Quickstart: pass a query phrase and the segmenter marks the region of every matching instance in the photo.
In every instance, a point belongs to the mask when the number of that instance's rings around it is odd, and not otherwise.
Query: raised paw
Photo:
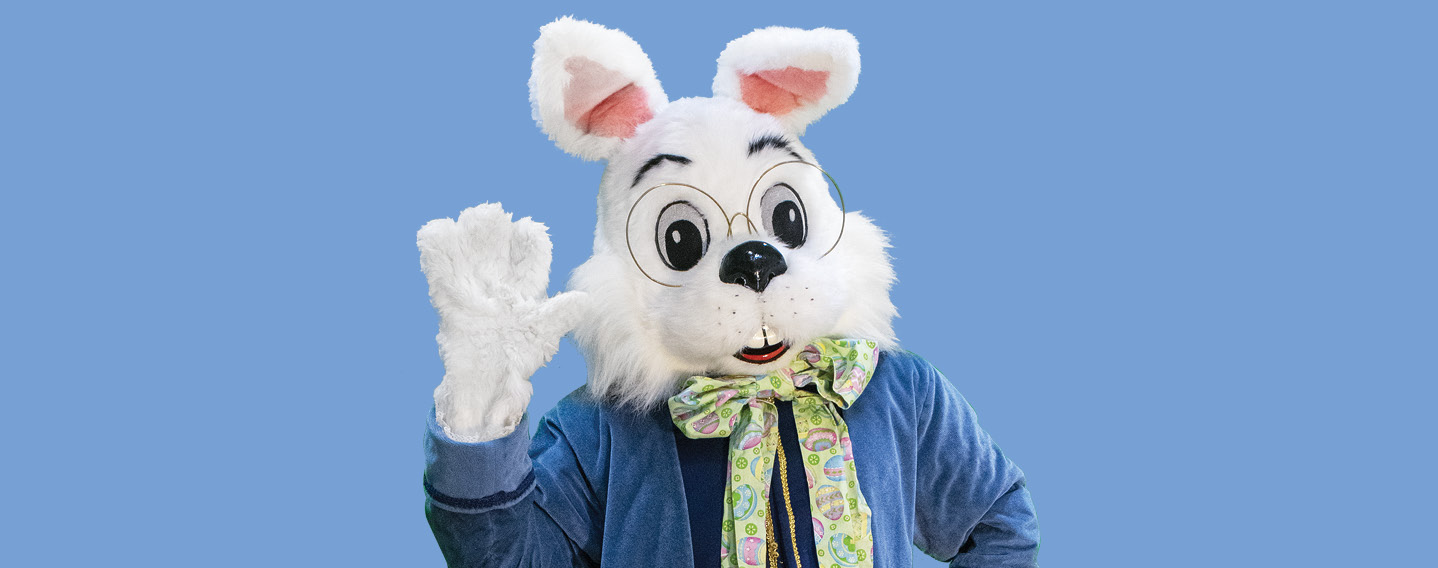
[[[439,219],[426,224],[417,234],[422,268],[429,282],[432,302],[440,317],[439,348],[446,367],[446,382],[454,382],[456,390],[464,390],[461,384],[486,384],[489,391],[516,391],[508,381],[525,381],[557,352],[560,338],[576,325],[588,308],[585,294],[567,291],[552,298],[547,297],[548,274],[552,248],[543,225],[528,218],[516,221],[497,204],[484,204],[462,211],[457,220]]]
[[[431,298],[441,315],[450,310],[508,311],[493,303],[510,304],[536,302],[545,299],[552,248],[544,225],[526,217],[517,221],[497,203],[486,203],[464,210],[456,220],[447,218],[433,220],[419,230],[417,237],[422,269],[429,281]]]

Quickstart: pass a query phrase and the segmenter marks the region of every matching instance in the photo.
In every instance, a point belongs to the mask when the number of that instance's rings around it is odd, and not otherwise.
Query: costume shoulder
[[[575,450],[576,454],[583,454],[594,449],[600,442],[608,428],[612,411],[590,392],[587,386],[582,386],[564,397],[552,408],[541,417],[536,429],[536,439],[532,453],[551,439],[556,438],[561,439]]]
[[[577,426],[587,424],[591,425],[601,423],[607,420],[609,411],[600,399],[592,394],[586,385],[578,388],[568,394],[559,401],[547,412],[542,416],[541,421],[558,424]]]
[[[896,403],[909,404],[928,401],[934,391],[936,381],[947,381],[940,372],[924,358],[910,351],[899,349],[881,351],[876,369],[865,396],[869,396],[881,392]]]
[[[607,461],[610,448],[652,444],[657,439],[667,440],[672,426],[667,420],[667,415],[637,413],[609,402],[595,395],[586,385],[568,394],[543,416],[537,427],[531,453],[535,457],[556,442],[562,442],[583,465],[590,464],[597,466]]]
[[[918,373],[927,374],[934,371],[934,367],[925,359],[919,355],[902,349],[883,350],[880,355],[877,372],[895,373],[910,376]]]

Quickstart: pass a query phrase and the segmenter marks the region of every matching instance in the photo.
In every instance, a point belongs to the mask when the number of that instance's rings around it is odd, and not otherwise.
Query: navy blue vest
[[[721,533],[724,511],[729,442],[728,438],[688,439],[676,427],[674,434],[688,508],[695,568],[712,568],[720,566]],[[779,415],[778,425],[786,457],[791,501],[797,527],[790,529],[779,479],[779,467],[775,468],[770,497],[769,512],[774,515],[776,536],[783,566],[795,566],[790,534],[797,538],[801,564],[804,568],[819,568],[815,550],[807,481],[790,402],[778,401],[776,405]]]

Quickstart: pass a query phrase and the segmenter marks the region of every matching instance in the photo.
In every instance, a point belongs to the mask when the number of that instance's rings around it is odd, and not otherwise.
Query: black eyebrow
[[[682,165],[688,165],[692,161],[685,157],[669,154],[658,154],[644,163],[638,170],[631,187],[637,186],[641,178],[651,169],[657,166],[664,161],[672,161]]]
[[[772,148],[786,151],[795,158],[802,161],[803,157],[793,150],[786,139],[780,136],[772,135],[764,135],[750,143],[748,149],[748,155],[752,156],[756,153],[766,148]]]

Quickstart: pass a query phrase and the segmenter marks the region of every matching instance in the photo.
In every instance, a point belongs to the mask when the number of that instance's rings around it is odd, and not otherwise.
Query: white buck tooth
[[[745,345],[746,348],[755,349],[759,349],[770,346],[776,345],[780,342],[778,336],[771,331],[765,324],[756,333]]]
[[[745,347],[753,349],[757,349],[765,347],[768,343],[769,332],[767,326],[762,326],[758,332],[746,343]]]

